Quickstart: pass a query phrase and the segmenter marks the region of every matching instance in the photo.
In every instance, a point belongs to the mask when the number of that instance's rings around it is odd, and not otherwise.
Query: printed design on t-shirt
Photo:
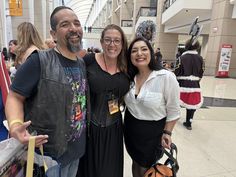
[[[73,98],[73,103],[71,112],[70,125],[72,129],[69,135],[69,137],[68,141],[72,140],[73,141],[78,140],[79,136],[80,137],[86,126],[86,119],[85,121],[86,115],[86,85],[85,72],[84,74],[80,67],[65,67],[65,72],[69,82],[71,85],[74,97]]]

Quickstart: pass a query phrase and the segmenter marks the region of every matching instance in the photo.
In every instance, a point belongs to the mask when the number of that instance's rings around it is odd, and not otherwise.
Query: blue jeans
[[[79,160],[81,159],[76,159],[78,160],[73,161],[66,166],[62,168],[61,169],[61,177],[76,177],[77,172],[79,164]]]

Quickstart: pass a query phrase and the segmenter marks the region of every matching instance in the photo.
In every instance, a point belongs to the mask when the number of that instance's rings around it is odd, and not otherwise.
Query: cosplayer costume
[[[180,58],[180,60],[176,67],[175,72],[178,81],[180,86],[180,100],[181,106],[182,106],[188,109],[196,109],[200,108],[203,102],[203,99],[200,87],[200,83],[199,83],[203,75],[204,70],[203,69],[203,58],[199,55],[197,51],[193,51],[191,50],[184,52]]]
[[[200,34],[202,27],[201,27],[197,24],[198,20],[198,16],[194,21],[192,25],[190,30],[189,35],[192,35],[191,39],[187,41],[185,45],[185,49],[186,51],[179,57],[177,61],[175,70],[175,74],[179,83],[180,89],[180,102],[181,106],[185,107],[187,111],[186,116],[186,120],[187,121],[182,124],[189,130],[193,129],[192,128],[191,123],[192,125],[193,116],[195,111],[201,107],[203,103],[203,98],[200,87],[200,81],[203,75],[204,69],[204,65],[203,58],[199,55],[197,51],[200,47],[200,45],[197,39]]]

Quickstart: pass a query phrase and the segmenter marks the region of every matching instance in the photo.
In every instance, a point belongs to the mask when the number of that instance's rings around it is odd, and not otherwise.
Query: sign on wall
[[[217,77],[228,77],[229,71],[230,62],[231,58],[232,50],[232,45],[228,44],[223,44],[221,48],[221,51],[219,65],[217,75]]]
[[[22,10],[22,0],[9,0],[9,15],[12,16],[21,16],[23,15]]]

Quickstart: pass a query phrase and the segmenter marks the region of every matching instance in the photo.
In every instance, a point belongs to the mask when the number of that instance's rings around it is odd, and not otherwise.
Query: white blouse
[[[135,99],[135,82],[131,84],[129,92],[125,96],[125,102],[128,109],[133,116],[138,119],[143,120],[160,120],[167,116],[167,121],[171,121],[180,118],[180,106],[179,97],[180,93],[179,89],[179,85],[174,74],[167,70],[162,69],[158,71],[152,71],[148,78],[144,83],[141,88],[139,93]],[[136,76],[133,80],[136,81]]]

